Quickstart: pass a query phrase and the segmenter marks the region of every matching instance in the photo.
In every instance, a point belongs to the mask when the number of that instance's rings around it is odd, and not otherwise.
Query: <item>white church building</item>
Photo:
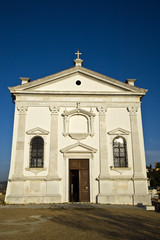
[[[148,194],[144,146],[141,113],[141,101],[147,90],[140,88],[134,86],[135,79],[127,79],[125,83],[114,79],[104,75],[82,67],[83,60],[79,59],[80,54],[78,50],[76,60],[74,60],[75,66],[55,74],[32,81],[28,78],[21,78],[21,85],[9,88],[15,104],[15,111],[11,162],[5,202],[9,204],[50,203],[79,202],[84,202],[114,204],[126,204],[135,205],[139,203],[150,204],[151,200]]]

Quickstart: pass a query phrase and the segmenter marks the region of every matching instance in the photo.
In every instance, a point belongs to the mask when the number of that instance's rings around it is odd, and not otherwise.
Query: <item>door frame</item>
[[[98,150],[88,145],[84,144],[80,142],[76,142],[78,143],[73,144],[61,149],[60,151],[63,155],[64,164],[63,173],[62,173],[64,177],[63,188],[63,202],[69,202],[69,159],[89,159],[89,172],[90,196],[90,202],[96,202],[96,196],[97,192],[95,192],[96,187],[98,187],[98,184],[94,181],[96,181],[96,178],[94,172],[94,156],[97,151]],[[94,175],[94,179],[93,177]]]
[[[65,180],[64,189],[65,197],[64,195],[65,202],[70,202],[69,196],[70,198],[69,192],[70,188],[69,190],[69,159],[88,159],[89,161],[89,190],[90,202],[93,202],[93,188],[92,181],[93,183],[92,179],[93,181],[92,172],[92,167],[93,157],[89,154],[75,154],[77,155],[72,156],[74,155],[68,155],[66,159],[65,157],[65,164],[66,162],[65,171]]]
[[[86,202],[90,202],[90,159],[88,158],[69,158],[68,161],[68,165],[69,165],[68,169],[69,181],[68,186],[69,194],[68,192],[69,196],[69,203],[70,201],[70,196],[71,198],[70,193],[71,195],[70,189],[71,191],[70,186],[71,188],[70,184],[71,184],[70,182],[71,178],[70,173],[71,175],[71,170],[77,170],[78,172],[79,182],[79,201],[77,202],[81,202],[80,199],[81,194],[80,189],[81,185],[80,184],[81,184],[81,180],[80,173],[81,171],[86,170],[88,171],[88,189],[89,187],[88,193],[88,197],[89,201]],[[79,168],[70,168],[70,160],[79,161],[87,160],[88,164],[87,163],[88,167],[87,169]]]

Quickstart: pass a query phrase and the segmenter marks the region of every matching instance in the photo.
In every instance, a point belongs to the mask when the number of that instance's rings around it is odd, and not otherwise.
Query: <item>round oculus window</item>
[[[79,80],[77,80],[76,83],[76,85],[81,85],[81,81]]]

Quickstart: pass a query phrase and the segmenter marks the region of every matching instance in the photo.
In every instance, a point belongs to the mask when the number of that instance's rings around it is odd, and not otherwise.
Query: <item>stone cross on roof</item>
[[[82,66],[83,60],[82,61],[79,57],[79,55],[81,55],[83,54],[79,52],[79,48],[77,51],[77,53],[74,53],[78,56],[77,57],[74,61],[75,66]]]
[[[79,56],[80,55],[81,55],[83,54],[79,52],[79,48],[77,51],[77,53],[75,53],[77,56],[78,61],[80,59]]]

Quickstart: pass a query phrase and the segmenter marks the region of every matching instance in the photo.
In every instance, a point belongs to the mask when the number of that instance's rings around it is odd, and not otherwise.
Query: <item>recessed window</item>
[[[30,168],[43,168],[43,163],[44,147],[44,143],[43,138],[42,138],[38,136],[33,138],[32,137],[30,144]]]
[[[76,83],[76,85],[81,85],[81,81],[79,80],[77,80]]]
[[[113,144],[113,151],[114,161],[114,165],[115,169],[117,167],[123,168],[124,167],[128,167],[127,154],[127,146],[126,141],[123,137],[119,136],[115,138],[114,137]]]

